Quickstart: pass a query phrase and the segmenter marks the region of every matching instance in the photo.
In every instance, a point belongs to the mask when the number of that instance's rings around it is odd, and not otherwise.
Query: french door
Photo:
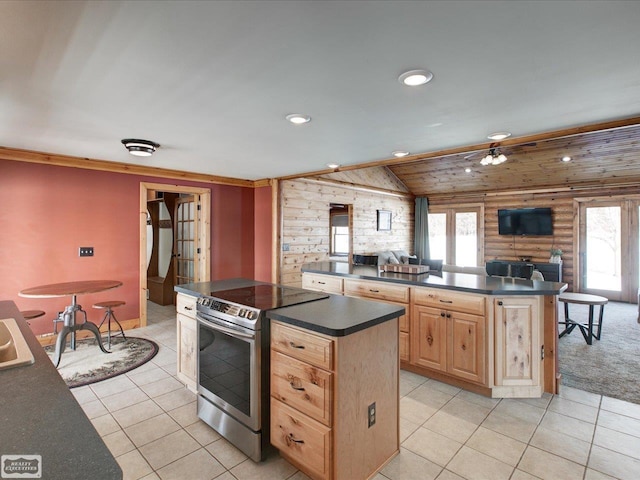
[[[608,198],[606,199],[590,199],[579,202],[578,215],[579,234],[578,238],[579,266],[579,291],[604,296],[610,300],[636,303],[640,271],[639,264],[640,234],[638,224],[640,213],[640,198]]]
[[[483,205],[473,204],[444,208],[430,207],[428,215],[429,243],[431,259],[442,259],[446,264],[462,266],[477,266],[483,264],[484,252],[484,217]]]
[[[195,195],[188,195],[176,199],[174,220],[175,224],[174,233],[174,275],[175,285],[191,283],[196,280],[196,266],[198,262],[197,256],[199,249],[197,245],[198,234],[197,229],[198,225],[197,210]]]

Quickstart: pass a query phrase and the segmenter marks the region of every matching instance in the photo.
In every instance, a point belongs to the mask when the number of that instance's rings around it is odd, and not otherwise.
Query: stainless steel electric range
[[[265,312],[273,309],[328,298],[326,294],[265,283],[215,292],[209,296],[199,297],[197,304],[198,341],[199,348],[198,363],[198,394],[197,409],[199,417],[232,443],[254,461],[262,460],[269,441],[269,380],[270,372],[269,351],[270,331]]]

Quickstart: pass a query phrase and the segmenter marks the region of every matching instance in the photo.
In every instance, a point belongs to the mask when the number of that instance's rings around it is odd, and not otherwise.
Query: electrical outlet
[[[79,247],[79,255],[80,257],[93,256],[94,254],[94,248],[92,247]]]
[[[290,244],[286,243],[282,244],[282,251],[290,251]]]
[[[375,424],[376,420],[376,404],[375,402],[368,406],[368,428],[370,428]]]

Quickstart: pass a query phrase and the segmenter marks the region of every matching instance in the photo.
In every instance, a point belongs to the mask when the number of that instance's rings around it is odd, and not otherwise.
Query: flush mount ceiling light
[[[340,165],[335,163],[331,163],[327,164],[327,167],[331,169],[336,169],[340,167]]]
[[[404,73],[400,75],[398,79],[401,84],[408,86],[419,86],[427,83],[433,79],[433,73],[427,70],[412,70]]]
[[[403,151],[397,150],[392,152],[392,155],[398,158],[401,158],[409,155],[411,153],[407,151]]]
[[[154,142],[146,140],[138,139],[124,139],[120,141],[126,147],[130,154],[143,157],[151,156],[160,145]]]
[[[290,122],[294,124],[299,125],[304,124],[310,122],[311,118],[311,117],[307,115],[297,114],[289,114],[284,118]]]
[[[486,156],[482,158],[480,162],[482,166],[491,165],[498,165],[505,162],[507,158],[504,154],[500,152],[498,148],[491,148]]]
[[[569,162],[573,159],[569,156],[565,156],[561,158],[562,162]]]
[[[488,134],[488,139],[495,140],[497,141],[505,139],[511,136],[511,132],[502,131],[504,132],[496,132],[489,135]]]

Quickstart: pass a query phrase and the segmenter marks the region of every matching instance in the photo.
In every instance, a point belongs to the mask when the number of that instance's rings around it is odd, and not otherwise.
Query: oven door
[[[260,350],[261,346],[260,331],[249,330],[217,317],[198,312],[197,316],[198,324],[198,393],[217,407],[254,431],[259,431],[261,427],[260,410],[261,386],[260,377],[261,359]]]

